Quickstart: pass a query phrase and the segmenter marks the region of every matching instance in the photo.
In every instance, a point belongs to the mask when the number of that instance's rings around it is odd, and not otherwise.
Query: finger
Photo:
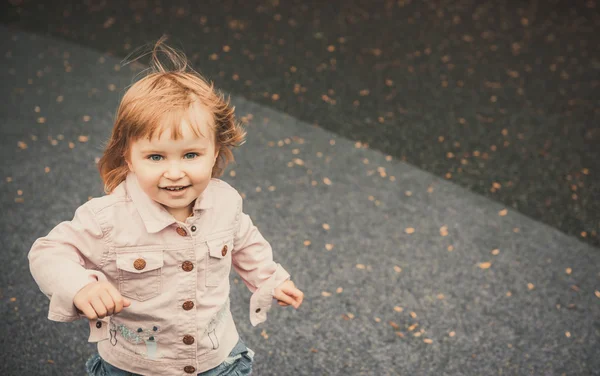
[[[289,305],[294,305],[294,299],[290,296],[284,293],[277,297],[278,300],[283,302]]]
[[[124,300],[122,296],[119,292],[118,290],[111,286],[112,287],[107,289],[115,305],[114,304],[114,309],[113,313],[115,314],[120,312],[123,308],[124,304]]]
[[[131,305],[131,301],[128,299],[124,297],[123,298],[123,303],[124,307],[129,307]]]
[[[279,305],[285,307],[290,305],[282,301],[278,301],[278,303]]]
[[[295,302],[294,307],[297,308],[299,307],[303,300],[304,295],[302,291],[294,287],[291,287],[285,291],[288,295],[294,298]]]
[[[99,297],[94,297],[90,302],[98,317],[99,318],[103,319],[102,318],[106,317],[107,312],[103,302],[102,301]]]
[[[90,320],[95,320],[98,318],[96,313],[92,306],[88,303],[83,303],[85,304],[78,305],[77,308]]]
[[[105,307],[107,312],[107,316],[114,314],[115,304],[111,295],[108,291],[102,291],[100,294],[100,298]]]

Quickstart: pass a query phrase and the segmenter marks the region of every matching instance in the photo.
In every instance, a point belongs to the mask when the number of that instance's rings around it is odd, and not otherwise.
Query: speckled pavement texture
[[[286,0],[139,1],[79,0],[46,1],[12,0],[0,3],[0,22],[17,28],[60,37],[122,58],[141,44],[151,42],[166,33],[193,58],[198,68],[224,90],[322,127],[351,140],[358,141],[499,202],[595,246],[600,246],[600,61],[600,2],[596,0],[527,0],[523,1],[439,0],[342,0],[314,1]]]
[[[232,310],[242,336],[256,352],[255,375],[600,375],[600,287],[598,283],[599,249],[505,206],[367,146],[235,95],[238,116],[247,122],[249,141],[235,153],[238,162],[223,177],[245,195],[245,208],[273,246],[276,259],[286,267],[307,296],[299,311],[274,307],[266,324],[252,328],[248,318],[249,291],[233,274]],[[0,169],[2,262],[0,276],[2,350],[1,375],[82,375],[84,361],[95,349],[86,343],[87,329],[84,321],[73,324],[54,323],[46,320],[47,302],[29,275],[26,256],[31,243],[61,221],[71,219],[75,208],[103,190],[94,164],[110,131],[119,97],[136,73],[128,66],[115,70],[121,60],[64,41],[0,27],[3,55],[0,59],[0,121],[2,162]]]

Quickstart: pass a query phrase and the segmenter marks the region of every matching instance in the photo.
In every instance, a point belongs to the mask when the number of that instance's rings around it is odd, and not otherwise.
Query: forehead
[[[206,108],[197,102],[193,102],[188,108],[184,108],[167,112],[161,115],[154,124],[150,124],[147,128],[147,132],[141,137],[150,140],[159,140],[168,139],[175,140],[192,138],[203,139],[214,141],[214,120],[211,112]]]

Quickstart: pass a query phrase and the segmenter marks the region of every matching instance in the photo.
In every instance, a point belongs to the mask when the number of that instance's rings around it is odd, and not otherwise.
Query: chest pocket
[[[163,251],[141,251],[117,252],[116,256],[116,260],[119,276],[119,290],[122,295],[140,301],[144,301],[157,296],[161,293],[162,281]]]
[[[206,286],[212,287],[217,286],[225,279],[229,277],[229,273],[231,268],[231,253],[233,250],[233,234],[221,237],[207,241],[208,249],[206,280]]]

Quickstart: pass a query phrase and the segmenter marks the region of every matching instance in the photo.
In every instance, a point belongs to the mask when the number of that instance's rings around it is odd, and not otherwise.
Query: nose
[[[171,163],[170,163],[168,167],[165,171],[163,175],[167,179],[175,181],[184,177],[185,174],[179,163],[175,162]]]

